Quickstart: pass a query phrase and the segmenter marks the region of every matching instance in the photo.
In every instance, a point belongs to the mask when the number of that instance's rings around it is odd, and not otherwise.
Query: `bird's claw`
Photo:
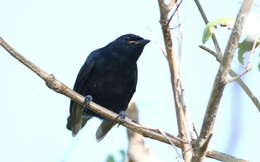
[[[117,117],[118,121],[119,120],[117,127],[118,127],[123,123],[125,122],[126,115],[125,111],[120,111],[118,116]]]
[[[86,95],[88,96],[85,96],[85,99],[83,105],[84,109],[88,107],[90,103],[93,99],[94,98],[90,95]]]

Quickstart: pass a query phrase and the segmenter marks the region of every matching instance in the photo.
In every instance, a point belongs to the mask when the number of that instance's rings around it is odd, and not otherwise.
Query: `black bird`
[[[87,58],[80,70],[73,89],[77,92],[84,96],[92,96],[85,98],[88,100],[93,98],[94,102],[101,105],[114,112],[119,114],[125,111],[135,91],[137,82],[137,65],[136,63],[143,50],[145,45],[150,42],[150,41],[134,34],[127,34],[121,36],[107,45],[92,52]],[[97,114],[85,108],[71,100],[70,105],[70,115],[68,118],[67,128],[72,131],[72,135],[75,136],[78,132],[86,123],[91,117],[98,117],[104,120],[103,121],[96,132],[96,138],[98,141],[102,140],[108,131],[117,123],[104,119]]]

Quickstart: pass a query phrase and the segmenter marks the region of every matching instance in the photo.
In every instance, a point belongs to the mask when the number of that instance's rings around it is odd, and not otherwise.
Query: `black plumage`
[[[80,70],[73,89],[77,92],[84,96],[91,95],[94,102],[107,108],[114,112],[119,113],[125,111],[135,91],[137,82],[137,65],[136,63],[144,48],[144,46],[150,41],[133,34],[126,34],[118,38],[104,47],[93,51],[87,58]],[[76,135],[78,132],[92,116],[101,117],[88,109],[83,109],[82,106],[71,100],[70,107],[70,115],[68,118],[67,128],[72,131],[72,135]],[[103,119],[102,123],[98,129],[96,135],[97,140],[101,140],[114,125],[115,123],[111,121]]]

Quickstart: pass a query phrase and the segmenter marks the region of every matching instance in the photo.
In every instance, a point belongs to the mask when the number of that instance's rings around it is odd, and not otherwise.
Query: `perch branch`
[[[61,82],[57,80],[51,75],[47,73],[34,64],[19,53],[14,50],[11,46],[0,37],[0,45],[11,55],[20,62],[31,70],[46,82],[49,88],[50,88],[56,92],[66,96],[78,103],[83,104],[85,99],[84,98],[84,97],[79,94],[66,86],[66,85]],[[122,125],[128,128],[133,131],[138,133],[144,136],[167,144],[171,144],[174,143],[177,147],[181,147],[181,143],[184,142],[178,138],[169,134],[170,133],[166,133],[165,132],[163,136],[158,129],[155,129],[149,128],[133,122],[127,118],[125,123],[122,123]],[[117,120],[118,115],[107,109],[93,102],[91,102],[90,105],[89,109],[93,111],[107,119],[113,120]],[[213,158],[217,160],[222,160],[226,158],[229,159],[227,158],[239,159],[237,158],[214,150],[210,150],[207,152],[207,156]],[[166,135],[167,137],[164,136]],[[170,140],[171,142],[168,141]]]
[[[198,141],[199,141],[197,147],[194,147],[194,153],[192,158],[192,162],[198,162],[202,161],[206,153],[207,147],[203,147],[208,143],[207,139],[211,136],[214,124],[219,106],[226,83],[226,79],[230,71],[231,67],[232,60],[243,28],[244,22],[251,7],[253,2],[253,0],[244,0],[237,16],[236,21],[229,39],[224,55],[217,74],[215,78],[213,89],[212,91],[204,118]]]
[[[64,95],[70,98],[76,102],[82,105],[84,102],[84,97],[79,94],[71,89],[61,82],[56,79],[55,78],[52,74],[49,74],[44,71],[27,59],[17,52],[0,37],[0,45],[5,49],[14,57],[19,61],[26,66],[35,73],[41,78],[43,79],[48,87],[56,92]],[[143,136],[158,140],[165,143],[169,143],[169,139],[177,146],[181,146],[182,141],[180,141],[178,137],[175,137],[167,133],[168,139],[166,138],[156,129],[149,128],[138,124],[134,122],[127,118],[126,117],[126,122],[122,123],[122,125],[123,125],[131,130],[143,135]],[[115,113],[93,102],[91,102],[89,106],[89,109],[107,119],[113,120],[117,122],[118,122],[118,114]]]

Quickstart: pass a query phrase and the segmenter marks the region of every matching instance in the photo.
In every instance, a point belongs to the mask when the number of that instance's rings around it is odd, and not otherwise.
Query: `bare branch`
[[[219,108],[219,104],[226,84],[225,80],[229,72],[230,72],[232,60],[241,34],[245,19],[252,5],[253,1],[254,0],[244,0],[239,12],[229,40],[226,48],[225,53],[216,76],[213,88],[207,108],[199,138],[198,140],[202,141],[201,145],[196,148],[195,146],[194,151],[194,152],[192,160],[194,162],[198,162],[202,161],[206,153],[207,147],[203,146],[207,144],[207,140],[210,136],[212,133],[212,131],[216,117],[218,108]]]
[[[234,77],[230,78],[226,78],[226,83],[230,83],[234,81],[235,81],[240,78],[244,75],[249,71],[252,69],[252,64],[248,64],[244,70],[245,71],[243,71],[238,75]]]
[[[175,106],[179,135],[182,140],[187,141],[189,140],[186,119],[184,110],[185,108],[183,101],[183,92],[180,75],[179,72],[179,65],[173,50],[171,34],[168,23],[169,22],[168,17],[169,10],[168,12],[164,7],[164,1],[162,0],[158,0],[160,12],[160,21],[166,50],[168,63],[170,71],[171,77],[171,82],[173,91]],[[183,158],[185,162],[189,162],[191,158],[192,154],[191,147],[190,143],[182,143],[182,146]]]
[[[8,44],[0,37],[0,45],[11,55],[31,70],[41,78],[47,83],[49,88],[50,88],[56,92],[66,96],[78,103],[83,104],[85,99],[84,98],[84,97],[79,94],[66,86],[66,85],[61,82],[57,80],[51,75],[47,73],[34,64],[19,53],[17,52]],[[126,122],[122,123],[122,125],[128,128],[133,131],[138,133],[146,137],[168,144],[170,144],[174,143],[177,147],[181,147],[181,143],[185,141],[181,140],[177,137],[170,135],[172,134],[166,133],[162,134],[156,129],[149,128],[133,122],[127,118],[126,117]],[[118,115],[111,111],[91,101],[89,109],[93,111],[107,119],[112,120],[118,120]],[[212,150],[211,150],[207,152],[207,156],[213,158],[217,160],[221,160],[227,158],[232,157],[232,156],[216,151]],[[234,157],[233,157],[234,159],[239,159]]]
[[[196,139],[200,136],[199,135],[194,123],[193,123],[192,127],[193,125],[193,131],[195,135],[196,138],[192,138],[195,139]]]
[[[169,142],[171,145],[175,150],[177,155],[180,156],[177,150],[175,145],[173,145],[175,144],[171,142],[169,138]],[[161,131],[161,135],[162,133],[167,139],[167,136],[164,131],[163,131],[159,129],[158,130],[160,133]]]
[[[218,159],[219,161],[228,162],[248,162],[248,161],[241,159],[239,159],[235,157],[224,153],[218,152],[217,152],[213,150],[208,149],[207,153],[207,157],[213,158],[214,159]]]
[[[163,48],[159,43],[158,38],[157,38],[154,36],[153,41],[155,44],[161,51],[164,56],[167,57],[167,55]],[[152,35],[155,35],[151,29],[152,28],[147,27],[149,28],[147,28],[148,30],[151,34]]]
[[[222,62],[223,56],[218,54],[212,50],[207,47],[203,45],[199,45],[200,48],[206,51],[210,54],[214,56],[218,62]]]
[[[177,12],[179,7],[183,1],[184,0],[182,0],[177,4],[176,8],[170,17],[167,23],[167,27],[168,26],[176,12]]]
[[[204,21],[205,24],[209,24],[207,23],[209,22],[205,13],[199,1],[200,0],[194,0],[202,17]],[[220,55],[222,55],[221,52],[222,54],[220,47],[216,38],[215,34],[213,34],[212,37],[213,43],[215,47],[216,52]]]
[[[70,98],[76,102],[82,105],[84,102],[84,97],[79,94],[71,89],[61,82],[54,78],[54,76],[47,73],[31,62],[17,52],[0,37],[0,45],[5,49],[14,57],[19,61],[26,66],[44,80],[47,86],[58,93],[62,94]],[[122,125],[138,133],[143,135],[143,136],[158,140],[159,141],[170,144],[169,139],[171,140],[171,143],[173,143],[177,146],[180,147],[182,142],[178,140],[180,138],[172,136],[168,133],[165,134],[169,137],[165,139],[165,135],[163,135],[156,129],[146,127],[136,123],[131,120],[127,118],[126,117],[126,122],[122,123]],[[117,122],[119,121],[118,116],[119,115],[93,102],[91,102],[89,106],[89,109],[107,119],[116,121]]]
[[[255,105],[258,110],[259,112],[260,110],[260,103],[258,99],[252,92],[246,84],[245,84],[239,77],[236,81],[244,91],[249,97]],[[204,46],[200,45],[199,47],[204,50],[211,54],[215,57],[218,62],[221,62],[223,58],[221,55],[219,55],[210,49]],[[238,75],[232,70],[230,70],[229,75],[233,77],[237,77]]]

